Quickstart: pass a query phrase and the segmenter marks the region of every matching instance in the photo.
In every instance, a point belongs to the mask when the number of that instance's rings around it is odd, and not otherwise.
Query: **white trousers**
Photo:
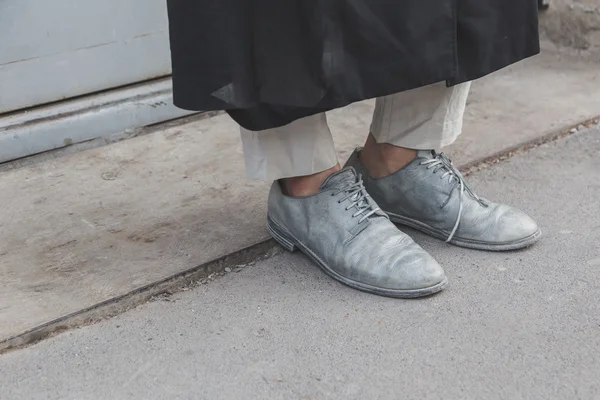
[[[377,143],[386,143],[401,147],[419,150],[439,149],[454,142],[462,131],[463,117],[471,83],[469,82],[449,88],[443,82],[377,99],[370,131]],[[242,127],[241,132],[247,174],[248,178],[270,181],[289,177],[310,175],[329,169],[338,163],[337,154],[325,112],[298,120],[286,126],[262,131],[248,131]]]

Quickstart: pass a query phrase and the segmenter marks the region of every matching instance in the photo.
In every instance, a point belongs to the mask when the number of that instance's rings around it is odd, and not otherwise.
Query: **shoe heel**
[[[294,252],[298,250],[298,247],[294,243],[289,237],[289,236],[282,232],[282,230],[269,218],[267,218],[267,227],[268,231],[275,241],[279,243],[283,247],[290,252]]]

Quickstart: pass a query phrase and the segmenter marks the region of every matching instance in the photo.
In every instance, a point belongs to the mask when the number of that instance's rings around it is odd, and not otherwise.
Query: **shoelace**
[[[465,191],[469,194],[483,206],[487,208],[488,204],[485,201],[479,198],[473,191],[466,182],[463,176],[458,169],[456,169],[449,158],[444,153],[435,154],[435,158],[421,162],[420,165],[426,165],[428,169],[434,169],[434,173],[441,169],[445,171],[445,172],[440,179],[448,178],[449,184],[454,180],[458,182],[459,192],[459,212],[453,229],[446,242],[447,243],[452,240],[459,226],[462,217],[464,196]],[[453,189],[448,198],[448,202],[452,195]]]
[[[333,193],[332,196],[336,196],[342,193],[346,193],[346,196],[338,200],[339,204],[349,199],[353,202],[346,207],[346,212],[353,208],[358,210],[351,216],[355,218],[362,215],[361,219],[358,222],[359,224],[371,216],[380,211],[380,208],[374,204],[365,189],[360,175],[357,182]]]

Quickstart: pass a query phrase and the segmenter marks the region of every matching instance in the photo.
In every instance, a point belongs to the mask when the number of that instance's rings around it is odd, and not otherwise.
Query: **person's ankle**
[[[341,166],[337,163],[335,166],[327,170],[311,175],[287,178],[279,180],[283,192],[286,196],[297,197],[305,197],[313,195],[319,192],[321,186],[329,176],[341,170]]]
[[[364,147],[361,151],[359,155],[360,160],[367,170],[372,178],[381,178],[387,176],[396,172],[411,162],[415,158],[417,154],[416,150],[400,147],[385,143],[378,144],[372,135],[370,134]]]

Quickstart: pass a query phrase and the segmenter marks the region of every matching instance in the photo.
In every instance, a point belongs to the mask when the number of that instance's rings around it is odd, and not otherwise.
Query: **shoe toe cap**
[[[533,236],[540,231],[537,223],[528,215],[524,212],[514,207],[503,206],[504,209],[497,223],[496,235],[498,242],[506,243],[517,242]]]
[[[394,260],[389,271],[389,275],[386,283],[391,289],[406,290],[418,290],[433,287],[442,283],[447,280],[444,270],[432,256],[415,243],[411,248],[404,249],[403,253]]]
[[[406,235],[397,230],[394,226],[390,224],[390,229],[379,232],[379,239],[375,242],[369,240],[356,248],[351,260],[346,260],[345,265],[353,265],[354,267],[350,269],[348,277],[355,281],[362,282],[373,287],[394,291],[417,291],[443,285],[447,280],[443,269],[432,256]]]

